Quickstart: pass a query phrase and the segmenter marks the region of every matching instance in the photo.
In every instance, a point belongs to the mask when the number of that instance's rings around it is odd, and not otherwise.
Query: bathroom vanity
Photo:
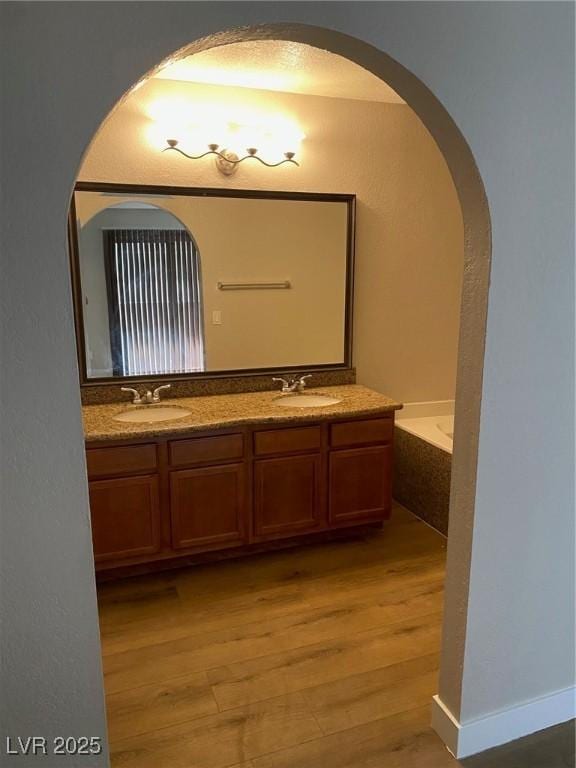
[[[390,514],[394,412],[401,405],[359,385],[322,388],[322,393],[334,396],[338,403],[320,408],[277,407],[278,392],[263,392],[169,400],[171,406],[186,407],[188,415],[178,420],[158,423],[125,423],[113,419],[127,407],[120,403],[86,406],[84,412],[93,542],[97,570],[111,575],[114,571],[136,572],[188,564],[210,557],[241,554],[294,543],[308,537],[370,524],[380,525]]]
[[[95,562],[101,577],[149,571],[284,546],[313,538],[336,536],[358,526],[380,525],[390,514],[394,412],[401,405],[380,394],[352,384],[352,340],[355,195],[124,185],[86,182],[77,184],[70,211],[70,246],[80,378],[82,393]],[[250,380],[258,390],[283,385],[281,391],[250,391]],[[121,388],[134,396],[134,406],[117,401],[127,398]],[[284,377],[297,377],[293,388]]]

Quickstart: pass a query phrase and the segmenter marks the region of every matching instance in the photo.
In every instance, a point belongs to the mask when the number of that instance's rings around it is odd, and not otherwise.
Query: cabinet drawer
[[[320,449],[321,443],[321,431],[319,426],[259,431],[254,433],[254,452],[256,456],[313,451]]]
[[[392,441],[394,425],[394,418],[385,418],[364,420],[338,423],[331,426],[330,441],[331,447],[340,447],[375,443],[388,442]]]
[[[170,442],[169,447],[170,462],[172,466],[185,466],[230,460],[236,460],[242,458],[244,450],[243,434],[234,434],[211,437],[204,437]]]
[[[116,447],[87,449],[86,454],[88,474],[89,478],[107,477],[125,474],[132,474],[140,472],[149,472],[157,468],[157,453],[155,444],[136,445]]]

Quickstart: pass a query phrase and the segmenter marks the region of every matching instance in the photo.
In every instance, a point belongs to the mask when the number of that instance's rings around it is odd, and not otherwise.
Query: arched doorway
[[[204,371],[204,340],[202,310],[201,256],[196,240],[183,222],[169,208],[169,200],[134,196],[128,201],[100,197],[96,200],[88,195],[75,202],[73,216],[77,224],[79,280],[75,287],[82,295],[80,301],[86,305],[81,332],[78,327],[77,343],[82,352],[88,377],[114,374],[124,376],[141,371],[149,375],[157,375],[171,367],[186,371]],[[105,232],[106,236],[102,253],[105,269],[94,268],[93,247],[98,253],[103,245],[93,238]],[[131,289],[141,298],[144,311],[140,316],[129,296]],[[165,345],[159,340],[178,337],[178,344]],[[150,270],[154,258],[161,264],[157,271]],[[165,311],[168,305],[179,308],[175,314]],[[108,325],[112,332],[102,334],[102,327]],[[178,291],[176,283],[184,287]]]
[[[445,706],[457,717],[460,706],[460,672],[463,662],[467,597],[474,512],[482,381],[491,248],[490,218],[484,187],[468,144],[445,108],[422,82],[387,54],[360,40],[332,30],[301,24],[267,24],[247,28],[233,29],[200,39],[180,49],[144,76],[144,80],[164,65],[205,50],[234,43],[264,40],[280,40],[301,43],[326,50],[350,60],[383,80],[395,90],[416,113],[436,142],[450,170],[458,195],[464,223],[464,275],[462,291],[456,401],[455,449],[452,467],[450,521],[442,663],[440,681],[440,697]]]
[[[443,663],[440,689],[442,701],[451,712],[458,713],[464,644],[476,472],[485,328],[490,260],[490,222],[484,190],[471,153],[462,135],[444,108],[421,82],[387,55],[367,44],[345,35],[320,28],[300,25],[267,25],[219,34],[202,39],[179,50],[169,61],[214,47],[253,40],[288,40],[326,49],[363,67],[387,82],[411,107],[434,138],[444,157],[452,175],[461,206],[465,231],[464,270],[456,415],[455,453],[452,484],[452,509],[458,512],[451,515],[450,543],[447,580]]]

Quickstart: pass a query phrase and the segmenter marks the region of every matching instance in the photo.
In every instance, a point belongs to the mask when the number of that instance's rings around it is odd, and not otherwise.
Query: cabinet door
[[[316,530],[322,522],[321,507],[320,456],[316,454],[255,461],[254,471],[255,491],[254,495],[255,515],[255,536],[260,539],[267,538],[278,538]]]
[[[171,501],[172,544],[175,549],[191,548],[198,549],[212,549],[243,544],[246,540],[245,469],[243,463],[170,472]]]
[[[391,460],[392,450],[391,445],[334,451],[330,454],[329,475],[329,520],[332,525],[342,525],[386,519],[390,515],[391,501]]]
[[[161,533],[158,482],[157,476],[139,476],[89,482],[93,545],[96,562],[128,558],[157,552],[161,545]]]

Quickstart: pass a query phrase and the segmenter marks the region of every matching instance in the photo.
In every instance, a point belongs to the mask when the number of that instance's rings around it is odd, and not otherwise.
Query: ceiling
[[[405,103],[396,92],[376,76],[345,58],[314,47],[299,43],[272,40],[236,43],[206,50],[167,65],[153,77],[159,79],[250,88],[329,97],[401,104]]]

